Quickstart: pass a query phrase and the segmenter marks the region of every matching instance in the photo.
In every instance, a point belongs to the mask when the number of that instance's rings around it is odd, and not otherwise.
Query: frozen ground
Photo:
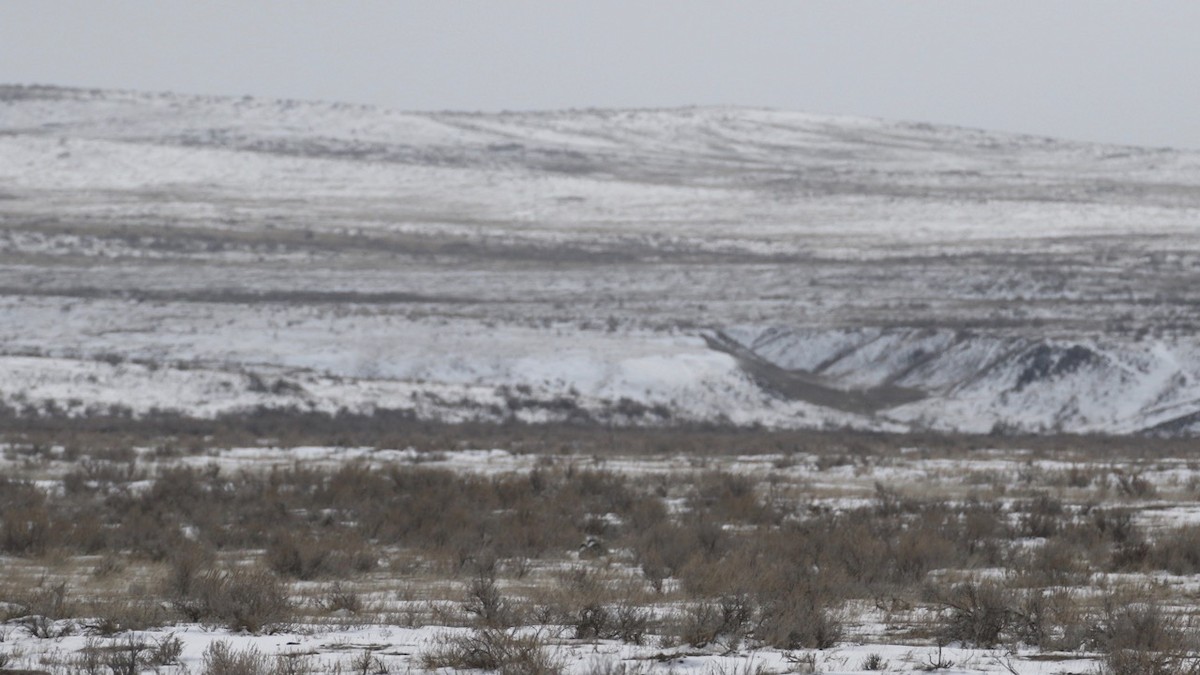
[[[710,422],[775,427],[1096,432],[1190,431],[1200,411],[1200,353],[1194,342],[1200,282],[1200,153],[1097,145],[945,127],[739,108],[478,114],[412,113],[350,105],[0,86],[0,308],[0,398],[19,411],[174,410],[203,417],[260,406],[322,411],[395,409],[444,420],[588,420],[620,424]]]
[[[67,454],[64,447],[0,446],[0,473],[34,480],[51,495],[62,491],[65,477],[82,469],[104,477],[103,467],[135,466],[150,477],[180,466],[206,467],[214,475],[263,474],[300,465],[313,472],[334,472],[345,467],[445,469],[462,474],[483,473],[496,478],[538,470],[605,471],[636,481],[686,485],[718,473],[747,475],[779,496],[797,490],[809,513],[860,508],[876,500],[880,484],[918,498],[963,502],[998,499],[1019,523],[1018,504],[1032,496],[1052,494],[1085,516],[1101,496],[1107,506],[1134,509],[1136,523],[1150,533],[1195,522],[1195,459],[1168,455],[1135,459],[1136,449],[1110,458],[1090,447],[1063,448],[1052,457],[1022,448],[937,451],[916,447],[842,456],[826,453],[675,455],[523,455],[500,449],[427,451],[365,447],[211,447],[195,454],[165,455],[156,447],[139,448],[125,461]],[[449,637],[471,633],[463,624],[461,587],[467,584],[460,570],[436,577],[414,565],[405,576],[386,568],[339,581],[365,598],[363,608],[353,612],[324,610],[317,600],[331,580],[289,582],[297,617],[267,634],[236,633],[214,625],[184,622],[107,637],[99,635],[88,617],[53,621],[48,636],[34,637],[23,618],[0,624],[0,657],[9,656],[8,666],[66,672],[87,653],[103,658],[133,642],[151,644],[176,637],[183,647],[178,659],[154,670],[163,673],[202,672],[204,651],[215,641],[227,641],[235,650],[253,649],[270,658],[303,659],[310,672],[361,672],[367,662],[366,672],[421,672],[421,658]],[[832,648],[780,650],[750,644],[689,647],[650,634],[643,645],[576,637],[568,625],[529,625],[516,632],[536,636],[570,673],[692,673],[712,675],[731,673],[866,673],[868,658],[878,654],[887,672],[996,673],[1035,675],[1097,672],[1098,654],[1086,649],[1052,651],[1014,643],[987,649],[952,643],[939,650],[929,636],[930,605],[883,608],[853,601],[842,614],[847,634]],[[106,560],[100,556],[3,557],[3,592],[23,583],[47,587],[69,582],[76,605],[89,592],[122,594],[124,588],[156,588],[163,570],[130,556],[121,567],[101,575]],[[1125,584],[1150,583],[1166,604],[1187,615],[1196,586],[1195,576],[1156,572],[1129,574],[1091,573],[1072,591],[1084,597]],[[569,553],[527,562],[530,570],[518,578],[504,576],[506,592],[552,583],[565,570],[586,566],[641,579],[626,550],[615,550],[603,559],[586,561]],[[1118,476],[1135,475],[1147,483],[1139,497],[1117,491]],[[680,611],[687,604],[669,593],[658,598],[660,612]],[[147,479],[109,487],[113,495],[146,488]],[[399,565],[405,551],[388,549],[381,555]],[[1000,578],[1019,579],[1015,571],[991,570]],[[1023,544],[1036,549],[1048,542],[1030,537]],[[932,570],[933,581],[958,570]],[[446,609],[429,615],[433,603]],[[988,574],[978,569],[961,573]]]
[[[577,675],[616,673],[723,675],[797,673],[819,673],[823,675],[857,675],[878,670],[893,672],[918,672],[929,669],[945,675],[992,673],[1023,675],[1046,675],[1081,672],[1095,665],[1087,656],[1058,656],[1040,663],[1034,653],[1024,654],[1006,649],[988,650],[877,645],[849,646],[820,651],[790,652],[767,650],[731,654],[628,646],[617,643],[572,645],[566,640],[556,646],[555,630],[541,630],[550,645],[547,649],[564,667],[562,673]],[[176,664],[157,669],[162,672],[202,672],[204,652],[214,642],[223,641],[239,652],[253,649],[269,658],[303,659],[314,672],[355,672],[366,656],[370,672],[404,673],[429,672],[420,668],[417,657],[447,636],[470,634],[470,629],[377,627],[346,628],[306,627],[301,632],[284,632],[268,636],[239,635],[196,625],[158,631],[144,631],[124,636],[150,644],[172,638],[180,640],[184,649]],[[89,649],[120,648],[121,642],[74,636],[49,642],[13,637],[6,641],[22,655],[12,660],[13,666],[44,667],[77,657]],[[862,668],[872,655],[880,657],[885,668]],[[949,667],[929,668],[940,659]],[[437,672],[480,672],[442,670]]]

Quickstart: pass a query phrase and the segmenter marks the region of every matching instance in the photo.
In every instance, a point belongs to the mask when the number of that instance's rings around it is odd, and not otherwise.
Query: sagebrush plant
[[[468,584],[466,600],[463,605],[464,610],[476,620],[480,626],[494,628],[506,628],[516,624],[519,618],[516,608],[504,597],[496,583],[495,565],[488,565],[479,569]]]
[[[1020,642],[1046,650],[1071,651],[1080,649],[1088,640],[1092,625],[1090,618],[1084,612],[1077,594],[1067,589],[1055,588],[1051,589],[1027,589],[1015,594],[1009,606],[1013,613],[1011,629],[1014,637]]]
[[[279,653],[269,657],[253,646],[237,649],[225,641],[219,640],[210,643],[204,651],[199,675],[312,675],[319,672],[331,672],[320,667],[313,657],[307,654]],[[332,672],[342,672],[340,666],[334,668]],[[383,675],[376,671],[370,671],[371,675]]]
[[[90,617],[82,622],[87,632],[99,635],[109,636],[128,631],[145,630],[162,626],[169,618],[160,599],[148,593],[139,593],[127,591],[126,597],[99,602],[83,602],[77,613]]]
[[[1135,593],[1110,593],[1104,597],[1094,619],[1093,646],[1103,653],[1100,671],[1103,675],[1194,675],[1200,672],[1200,656],[1194,654],[1199,645],[1194,629],[1179,617],[1168,613],[1157,602],[1145,600],[1148,591],[1142,590]]]
[[[503,675],[557,675],[563,671],[563,665],[537,634],[523,634],[517,631],[492,628],[479,628],[466,633],[446,634],[440,636],[432,647],[421,655],[422,666],[431,669],[448,668],[496,671]]]
[[[782,649],[792,649],[807,648],[826,649],[836,646],[844,634],[843,619],[840,611],[829,606],[819,594],[798,589],[776,600],[763,602],[755,637],[767,645]]]
[[[151,640],[147,645],[148,649],[143,660],[145,664],[153,668],[157,668],[170,665],[177,665],[182,654],[184,645],[182,640],[172,632],[159,638]]]
[[[737,649],[750,632],[754,610],[748,603],[748,599],[740,596],[730,596],[718,602],[706,601],[698,603],[683,611],[677,619],[676,634],[680,641],[691,646],[703,648],[711,644],[719,644],[730,650]]]
[[[388,675],[388,668],[385,662],[373,653],[371,649],[365,649],[351,659],[349,665],[350,672],[359,675]]]
[[[866,671],[885,671],[888,667],[888,663],[879,653],[872,653],[867,655],[859,665],[859,669]]]
[[[278,574],[302,580],[309,580],[321,578],[347,578],[355,574],[367,572],[375,567],[378,557],[370,545],[357,532],[343,531],[297,535],[289,530],[275,534],[264,555],[266,564]]]
[[[104,664],[112,675],[137,675],[145,663],[144,653],[149,649],[148,643],[131,634],[121,640],[117,640],[107,647]]]
[[[358,614],[364,610],[365,606],[361,596],[357,591],[343,584],[339,581],[332,584],[323,594],[319,602],[322,608],[330,612],[343,612],[351,614]]]
[[[1173,601],[1156,605],[1164,634],[1182,636],[1170,650],[1157,637],[1123,646],[1116,633],[1154,635],[1152,618],[1097,612],[1091,586],[1113,583],[1105,572],[1191,574],[1200,569],[1200,527],[1164,524],[1150,528],[1135,516],[1138,496],[1119,493],[1101,459],[1119,450],[1085,448],[1080,470],[1020,468],[1016,477],[999,469],[976,470],[963,481],[947,474],[932,480],[956,484],[951,495],[920,491],[893,479],[876,480],[871,468],[904,458],[897,440],[839,434],[715,437],[773,457],[754,478],[722,465],[710,435],[615,430],[603,443],[627,453],[690,453],[688,471],[639,474],[607,469],[599,440],[554,429],[536,433],[507,428],[490,431],[545,451],[527,470],[487,475],[457,472],[428,463],[348,461],[331,467],[296,463],[235,471],[177,459],[206,451],[202,443],[175,439],[152,455],[74,442],[61,456],[77,457],[61,491],[40,489],[33,481],[0,477],[0,546],[14,563],[47,570],[46,560],[79,556],[84,574],[61,585],[59,570],[0,581],[3,617],[27,623],[29,632],[51,638],[66,630],[120,638],[129,631],[186,621],[261,634],[298,622],[465,626],[475,629],[457,642],[459,660],[471,660],[466,647],[536,663],[528,646],[531,627],[554,625],[556,641],[690,644],[711,652],[736,648],[823,649],[841,643],[856,612],[873,605],[890,621],[912,626],[911,639],[985,647],[1018,643],[1046,650],[1096,650],[1111,672],[1185,667],[1190,632]],[[385,432],[391,440],[449,447],[471,429],[406,428],[413,436]],[[813,482],[813,465],[856,475],[851,498],[829,506],[838,488]],[[299,657],[281,663],[229,652],[221,663],[299,673],[317,666]],[[968,451],[939,440],[920,452],[928,457],[969,458],[977,440],[960,440]],[[1171,592],[1151,588],[1125,604],[1151,606]],[[324,421],[346,439],[363,437],[339,420]],[[51,454],[40,446],[18,454],[43,460]],[[268,419],[266,426],[286,436],[292,431]],[[150,668],[150,643],[138,657]],[[1149,468],[1127,473],[1149,481]],[[1156,451],[1138,441],[1137,453]],[[604,545],[581,550],[589,539]],[[397,577],[412,591],[397,591]],[[1028,446],[1045,453],[1042,440]],[[1179,492],[1168,484],[1159,495]]]
[[[270,660],[257,649],[252,646],[242,650],[235,650],[228,642],[219,640],[210,643],[203,654],[202,661],[201,675],[271,675]]]
[[[989,648],[999,643],[1004,635],[1010,631],[1016,619],[1016,614],[1011,604],[1009,592],[997,584],[988,582],[977,583],[970,582],[956,585],[947,590],[934,589],[937,600],[944,607],[939,635],[943,643],[958,642],[983,648]]]
[[[290,618],[292,607],[285,587],[275,575],[259,567],[239,567],[224,569],[209,569],[202,572],[191,582],[189,594],[174,599],[174,606],[190,620],[222,624],[231,630],[257,633],[287,622]]]

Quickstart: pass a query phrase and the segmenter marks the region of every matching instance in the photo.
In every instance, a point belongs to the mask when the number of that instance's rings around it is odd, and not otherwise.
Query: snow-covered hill
[[[443,419],[593,419],[638,425],[691,421],[790,426],[1111,432],[1188,431],[1200,414],[1200,349],[1195,342],[1200,283],[1200,153],[1074,143],[956,128],[740,108],[509,113],[411,113],[350,105],[34,87],[0,87],[0,366],[0,398],[24,410],[170,409],[205,416],[262,405],[321,410],[389,408]]]

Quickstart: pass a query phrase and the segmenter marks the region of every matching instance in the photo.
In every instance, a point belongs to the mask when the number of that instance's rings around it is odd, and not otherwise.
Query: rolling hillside
[[[0,338],[0,399],[18,414],[141,414],[158,409],[205,417],[262,406],[319,411],[397,409],[428,419],[633,424],[708,423],[781,427],[1186,434],[1200,428],[1200,153],[1079,143],[930,125],[738,108],[482,113],[415,113],[341,104],[10,86],[0,88]]]

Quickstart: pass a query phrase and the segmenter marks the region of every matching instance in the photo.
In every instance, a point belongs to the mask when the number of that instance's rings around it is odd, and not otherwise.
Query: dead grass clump
[[[291,607],[284,586],[277,577],[264,569],[236,567],[228,570],[210,569],[197,576],[188,595],[175,599],[173,606],[190,620],[222,623],[231,630],[258,633],[285,622],[290,616]]]
[[[840,639],[843,631],[840,609],[848,598],[867,591],[868,583],[851,575],[857,573],[883,584],[888,572],[887,545],[872,536],[844,537],[833,524],[840,519],[820,520],[792,525],[782,530],[758,531],[743,534],[731,544],[729,553],[716,560],[694,559],[680,572],[681,588],[698,600],[680,632],[680,638],[692,643],[723,639],[736,642],[749,631],[758,642],[785,649],[830,647]],[[873,555],[885,558],[871,561]],[[743,619],[753,627],[748,630]]]
[[[87,629],[94,634],[109,636],[128,631],[145,630],[163,625],[165,618],[161,603],[154,598],[148,596],[129,593],[126,597],[90,605],[86,611],[87,615],[93,617],[86,625]]]
[[[280,653],[275,655],[270,675],[312,675],[319,672],[323,672],[314,656],[304,653]],[[336,666],[333,672],[337,672]]]
[[[1100,672],[1105,675],[1191,675],[1200,672],[1200,660],[1190,654],[1196,647],[1195,635],[1179,618],[1168,614],[1157,604],[1150,602],[1131,602],[1129,598],[1110,594],[1105,599],[1098,615],[1095,631],[1095,645],[1103,654]]]
[[[202,658],[201,675],[273,675],[270,660],[255,648],[251,646],[243,650],[235,650],[226,641],[214,641],[207,646]]]
[[[581,511],[585,513],[624,513],[629,511],[636,498],[635,492],[627,480],[616,474],[605,471],[586,470],[580,471],[569,468],[564,472],[562,484],[556,491],[572,496],[578,503]]]
[[[1093,485],[1103,485],[1106,479],[1106,473],[1102,468],[1092,465],[1073,464],[1065,469],[1045,471],[1044,484],[1048,487],[1062,488],[1085,489]]]
[[[693,604],[677,616],[674,634],[683,643],[697,647],[718,644],[728,650],[737,649],[746,639],[753,638],[758,643],[784,650],[811,649],[828,649],[839,643],[845,630],[839,611],[829,606],[831,602],[811,587],[803,587],[782,592],[780,596],[750,595],[740,593]]]
[[[183,649],[183,642],[172,633],[155,640],[151,640],[148,644],[148,649],[143,658],[143,663],[153,668],[159,668],[170,665],[178,665]]]
[[[796,562],[788,559],[786,549],[779,537],[764,534],[762,538],[755,536],[739,536],[727,554],[719,558],[708,558],[698,555],[692,558],[678,571],[679,587],[691,600],[710,600],[724,596],[756,592],[762,587],[771,584],[774,578],[793,574]]]
[[[670,521],[664,520],[646,529],[633,542],[635,558],[643,573],[656,592],[662,592],[664,581],[668,578],[678,575],[681,569],[697,554],[699,549],[696,532]]]
[[[168,558],[167,574],[163,580],[163,592],[169,600],[183,600],[193,595],[193,586],[197,577],[203,572],[212,567],[214,556],[213,551],[198,543],[184,539]]]
[[[349,667],[349,672],[358,675],[388,675],[389,671],[385,662],[373,653],[372,649],[365,649],[350,660]]]
[[[1191,575],[1200,573],[1200,525],[1189,525],[1158,532],[1151,543],[1147,555],[1147,562],[1152,568],[1165,570],[1177,575]]]
[[[479,570],[469,583],[467,591],[467,598],[463,606],[464,611],[475,618],[479,626],[491,628],[507,628],[516,624],[520,618],[516,609],[501,593],[496,583],[494,566],[488,566]]]
[[[692,605],[677,621],[676,636],[694,647],[716,642],[732,650],[749,635],[762,644],[782,649],[816,648],[821,649],[832,647],[843,637],[844,628],[840,610],[849,587],[834,573],[817,572],[794,564],[781,569],[782,559],[772,557],[759,564],[753,563],[753,553],[728,558],[703,570],[689,570],[684,587],[695,590],[700,583],[705,589],[724,588],[726,593],[704,599]]]
[[[757,490],[757,482],[750,477],[726,472],[708,472],[698,478],[689,496],[689,511],[705,522],[728,523],[741,523],[759,525],[779,522],[780,515],[774,505],[761,498]]]
[[[85,640],[84,646],[68,659],[65,664],[73,675],[99,675],[107,671],[104,662],[104,648],[98,638],[90,637]],[[0,657],[0,668],[4,667],[3,659]]]
[[[360,595],[352,589],[344,586],[339,582],[334,582],[324,593],[319,602],[322,608],[330,612],[343,612],[356,615],[364,609],[364,604]]]
[[[303,535],[285,531],[276,535],[267,548],[265,558],[266,565],[279,574],[302,580],[333,577],[345,578],[353,574],[370,571],[377,563],[377,556],[366,542],[348,532]]]
[[[44,554],[52,544],[54,533],[70,528],[56,526],[46,503],[46,496],[31,483],[0,478],[0,553],[18,556],[35,556]]]
[[[440,636],[433,648],[421,655],[422,666],[430,670],[443,668],[496,671],[501,675],[557,675],[562,672],[563,666],[551,653],[541,639],[534,635],[522,635],[515,631],[490,628],[480,628],[468,633]]]
[[[1002,564],[1006,550],[1004,543],[1009,537],[1009,528],[1004,510],[999,502],[986,502],[972,499],[963,505],[959,513],[961,541],[970,557],[976,559],[978,563],[987,566],[997,566]]]
[[[573,613],[570,618],[576,639],[596,639],[619,640],[631,644],[642,645],[651,625],[651,615],[650,610],[631,601],[623,601],[611,606],[597,602],[590,602]]]
[[[866,671],[884,671],[888,669],[889,663],[882,656],[877,653],[870,653],[859,664],[859,669]]]
[[[1040,493],[1031,500],[1017,505],[1014,508],[1022,512],[1020,523],[1021,534],[1026,537],[1047,538],[1055,536],[1069,519],[1061,501],[1045,493]]]
[[[1024,586],[1037,588],[1069,586],[1079,586],[1089,579],[1088,552],[1084,549],[1060,538],[1056,538],[1047,541],[1040,546],[1021,552],[1011,564],[1017,573],[1019,582]]]
[[[73,622],[65,621],[75,615],[76,604],[70,596],[70,589],[65,581],[55,584],[43,584],[31,589],[22,589],[14,587],[6,587],[0,597],[0,606],[6,606],[6,610],[0,616],[6,621],[22,627],[32,636],[39,639],[55,639],[71,634],[76,628]]]
[[[21,607],[23,613],[44,616],[51,619],[63,619],[71,617],[74,611],[74,606],[67,581],[51,584],[45,583],[23,592],[19,592],[8,600]]]
[[[617,639],[630,644],[643,645],[646,634],[652,629],[653,616],[648,608],[626,599],[609,611],[614,618],[612,625],[613,629],[607,635],[607,639]]]
[[[652,665],[648,663],[638,663],[626,661],[606,660],[599,660],[589,664],[585,675],[650,675],[654,670]]]
[[[812,589],[797,589],[781,598],[769,600],[762,604],[761,613],[754,634],[757,639],[767,645],[781,649],[798,649],[802,648],[825,649],[832,648],[843,638],[844,624],[840,613],[830,606],[830,602]]]
[[[183,641],[171,634],[155,639],[146,639],[133,634],[129,634],[120,639],[113,639],[107,645],[94,638],[89,638],[77,655],[70,660],[71,672],[83,675],[98,675],[103,672],[112,675],[136,675],[148,667],[158,672],[165,667],[178,665],[183,649]]]
[[[780,533],[784,538],[768,556],[773,559],[820,568],[824,577],[831,580],[841,577],[852,586],[838,591],[838,595],[860,594],[885,586],[908,585],[920,582],[930,570],[945,567],[960,567],[970,564],[971,554],[959,544],[962,527],[958,514],[936,505],[926,508],[910,506],[883,517],[874,509],[858,509],[835,515],[823,515],[798,524],[787,524]]]
[[[935,601],[943,607],[939,637],[944,643],[959,642],[983,648],[989,648],[999,643],[1003,633],[1013,625],[1015,614],[1009,600],[1009,593],[998,585],[990,582],[978,583],[970,582],[956,585],[947,591],[934,591]]]
[[[1149,567],[1150,551],[1150,544],[1140,539],[1133,539],[1114,546],[1111,552],[1109,563],[1109,568],[1114,571],[1127,572],[1141,571]]]
[[[1013,620],[1012,631],[1015,637],[1022,642],[1045,650],[1072,651],[1079,649],[1087,640],[1092,626],[1081,610],[1074,594],[1065,590],[1047,591],[1036,589],[1025,592],[1019,596],[1013,609]]]
[[[103,660],[104,664],[112,675],[138,675],[143,664],[143,654],[148,648],[147,644],[133,635],[127,635],[124,640],[115,641],[105,649]]]
[[[1114,486],[1119,494],[1127,498],[1140,500],[1149,499],[1157,495],[1157,490],[1154,484],[1143,476],[1138,469],[1127,471],[1116,469],[1111,474]]]
[[[885,578],[893,584],[911,584],[920,582],[930,570],[946,567],[960,567],[967,564],[965,553],[956,541],[957,524],[953,515],[934,512],[923,512],[914,522],[908,523],[906,528],[895,534],[891,542],[891,568],[887,570]],[[847,542],[847,546],[854,546],[854,542]]]
[[[754,605],[748,596],[740,595],[729,595],[714,601],[706,601],[695,604],[683,611],[677,619],[676,634],[679,640],[691,646],[700,648],[713,644],[720,644],[730,650],[736,649],[750,633],[753,627],[752,621],[755,613]]]
[[[577,639],[598,639],[619,640],[633,644],[641,644],[653,626],[653,616],[648,607],[648,595],[643,584],[622,575],[610,574],[584,566],[579,566],[558,574],[555,582],[535,592],[536,607],[533,614],[538,623],[551,623],[569,626]]]
[[[1133,520],[1133,510],[1126,508],[1090,508],[1089,512],[1092,527],[1102,540],[1120,544],[1128,541],[1142,538],[1141,534]]]
[[[905,497],[897,490],[877,480],[874,486],[875,490],[874,499],[875,503],[874,508],[875,515],[882,518],[894,518],[914,511],[920,506],[919,501]]]
[[[68,495],[90,492],[106,492],[133,481],[144,480],[147,476],[146,471],[137,466],[136,457],[131,454],[120,461],[89,458],[82,460],[63,477],[63,488]]]

